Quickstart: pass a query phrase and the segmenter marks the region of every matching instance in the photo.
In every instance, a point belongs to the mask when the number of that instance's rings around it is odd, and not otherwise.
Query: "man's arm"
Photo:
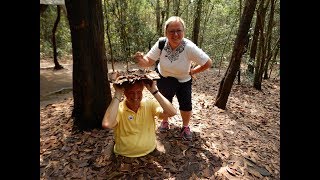
[[[106,129],[107,128],[114,128],[117,124],[117,123],[116,119],[119,107],[119,104],[121,100],[123,93],[124,89],[119,87],[118,86],[114,84],[113,87],[115,88],[115,92],[114,96],[105,113],[102,123],[102,128]]]
[[[164,110],[163,115],[169,117],[173,116],[177,114],[177,111],[169,100],[168,100],[159,92],[157,87],[156,85],[156,81],[152,81],[152,84],[145,83],[146,88],[150,91],[159,103],[160,105],[163,109]],[[161,116],[160,118],[162,118]]]

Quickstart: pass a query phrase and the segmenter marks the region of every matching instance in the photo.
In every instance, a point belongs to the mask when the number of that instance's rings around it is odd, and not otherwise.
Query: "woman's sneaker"
[[[162,121],[160,126],[159,129],[160,132],[167,132],[165,131],[169,130],[169,125],[168,121],[164,121],[166,122]]]
[[[187,127],[182,127],[180,136],[185,140],[192,140],[192,134],[190,130],[189,126]]]

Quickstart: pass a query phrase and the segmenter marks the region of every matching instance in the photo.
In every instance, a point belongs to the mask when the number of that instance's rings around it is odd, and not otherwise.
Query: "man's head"
[[[126,97],[126,101],[131,104],[133,104],[140,103],[140,102],[142,99],[142,93],[144,88],[144,84],[142,80],[137,80],[133,82],[127,82],[123,83],[124,90],[124,94]]]

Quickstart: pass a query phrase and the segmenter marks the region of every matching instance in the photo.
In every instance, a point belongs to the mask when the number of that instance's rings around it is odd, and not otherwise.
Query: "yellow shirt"
[[[149,100],[143,99],[140,104],[140,107],[136,113],[128,108],[125,103],[125,101],[122,101],[119,106],[117,117],[117,121],[118,123],[114,129],[115,143],[114,148],[114,152],[123,156],[130,157],[138,157],[146,155],[151,152],[156,148],[156,134],[155,132],[156,126],[154,117],[159,115],[163,110],[159,103],[154,100]]]

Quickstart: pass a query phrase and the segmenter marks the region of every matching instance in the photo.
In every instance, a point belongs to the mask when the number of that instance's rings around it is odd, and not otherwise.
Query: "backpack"
[[[160,57],[161,55],[162,51],[164,47],[166,41],[166,37],[161,37],[160,39],[159,37],[158,47],[160,50]],[[157,66],[159,62],[159,59],[161,58],[159,57],[155,64],[155,70],[158,72]]]

